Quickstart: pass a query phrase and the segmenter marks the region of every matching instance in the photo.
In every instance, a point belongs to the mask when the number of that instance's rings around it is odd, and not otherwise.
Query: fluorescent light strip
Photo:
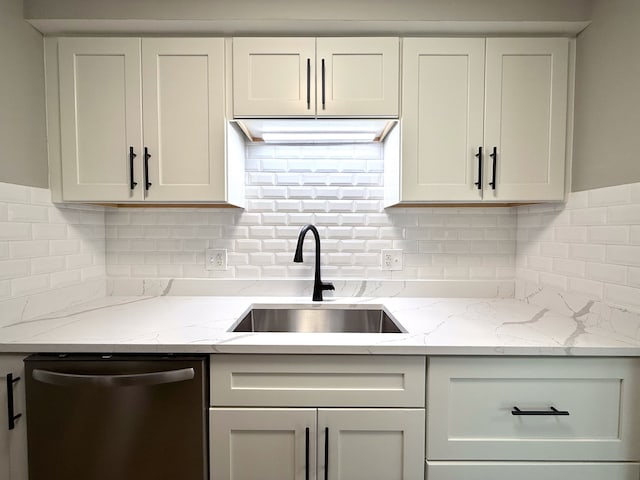
[[[372,132],[264,132],[262,138],[265,143],[321,143],[319,142],[334,143],[361,142],[372,142],[376,139],[376,134]]]

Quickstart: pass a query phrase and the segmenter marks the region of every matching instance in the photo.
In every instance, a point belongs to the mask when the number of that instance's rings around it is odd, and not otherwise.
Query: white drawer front
[[[425,357],[403,356],[280,355],[212,355],[211,360],[211,403],[215,406],[309,406],[320,407],[343,406],[374,407],[424,407],[425,371]]]
[[[511,480],[515,479],[522,480],[636,480],[640,477],[640,465],[636,463],[574,463],[544,462],[538,463],[524,462],[434,462],[427,462],[426,476],[428,480]]]
[[[428,427],[427,457],[432,460],[592,460],[640,460],[640,362],[634,359],[556,358],[460,358],[433,357],[429,364],[427,403]]]

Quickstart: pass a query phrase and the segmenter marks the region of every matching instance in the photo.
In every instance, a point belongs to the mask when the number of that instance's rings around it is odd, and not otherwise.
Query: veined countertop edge
[[[580,356],[640,356],[640,324],[633,315],[628,318],[603,318],[586,305],[569,316],[514,299],[474,298],[439,298],[353,297],[333,298],[319,304],[302,297],[161,296],[128,297],[111,296],[25,321],[0,326],[0,353],[52,352],[141,353],[346,354],[409,355]],[[250,308],[263,306],[321,308],[353,308],[382,307],[409,332],[398,334],[312,333],[233,333],[228,331]]]

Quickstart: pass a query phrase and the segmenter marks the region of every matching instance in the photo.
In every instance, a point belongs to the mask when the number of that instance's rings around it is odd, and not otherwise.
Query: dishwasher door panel
[[[50,360],[43,356],[33,356],[26,359],[29,472],[29,480],[147,480],[203,480],[207,478],[207,385],[206,358],[172,358],[68,357]]]

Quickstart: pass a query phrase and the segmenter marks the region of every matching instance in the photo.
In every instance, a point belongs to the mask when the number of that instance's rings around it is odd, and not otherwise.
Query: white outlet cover
[[[213,271],[223,271],[227,270],[227,249],[205,249],[205,269]]]
[[[381,252],[381,270],[398,271],[403,269],[403,249],[382,249]]]

